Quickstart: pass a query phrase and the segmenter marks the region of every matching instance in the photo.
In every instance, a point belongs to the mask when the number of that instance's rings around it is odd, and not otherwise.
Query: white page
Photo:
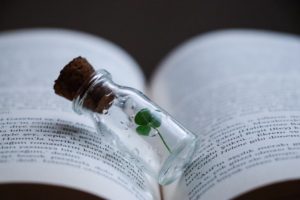
[[[0,136],[0,183],[37,183],[52,184],[75,188],[110,199],[136,199],[141,200],[158,198],[158,185],[151,179],[147,179],[144,173],[135,167],[132,163],[125,160],[120,153],[113,149],[107,142],[102,140],[96,132],[91,120],[83,116],[79,116],[72,111],[70,102],[54,94],[53,84],[63,66],[75,57],[80,56],[86,57],[95,68],[105,68],[112,73],[113,79],[118,83],[128,85],[142,90],[144,86],[144,78],[135,62],[119,48],[102,39],[82,33],[52,29],[40,29],[9,32],[0,34]]]
[[[185,199],[193,200],[198,199],[229,199],[254,188],[280,181],[296,179],[300,178],[300,147],[300,122],[300,39],[294,36],[289,35],[255,31],[232,30],[212,33],[190,40],[171,54],[162,64],[152,82],[152,90],[157,102],[173,114],[180,121],[205,141],[201,143],[193,162],[179,182],[164,189],[164,199],[168,200]]]

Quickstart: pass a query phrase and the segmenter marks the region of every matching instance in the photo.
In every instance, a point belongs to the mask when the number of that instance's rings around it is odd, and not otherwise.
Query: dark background
[[[38,27],[58,27],[75,29],[95,34],[110,40],[122,47],[132,55],[142,67],[147,76],[149,77],[161,59],[173,48],[185,40],[191,37],[208,31],[226,28],[251,28],[273,30],[300,34],[300,1],[296,0],[202,0],[192,1],[182,0],[174,1],[154,0],[125,0],[121,1],[113,0],[59,0],[61,1],[49,0],[0,0],[0,30],[7,30],[19,28]]]

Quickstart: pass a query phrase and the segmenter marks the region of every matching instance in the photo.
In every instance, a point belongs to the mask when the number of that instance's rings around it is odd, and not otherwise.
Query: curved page
[[[229,199],[248,191],[266,185],[286,180],[299,179],[300,151],[300,89],[300,39],[296,36],[259,31],[233,30],[215,32],[192,39],[173,52],[162,64],[152,83],[153,97],[180,121],[205,141],[199,145],[198,151],[193,162],[186,171],[180,182],[164,190],[165,199],[187,199],[192,200],[201,199]]]
[[[148,180],[144,173],[138,169],[130,162],[124,159],[121,153],[112,147],[97,134],[91,120],[83,116],[79,116],[72,111],[70,102],[54,94],[53,84],[63,66],[75,57],[80,56],[86,57],[96,68],[105,68],[112,73],[113,79],[118,83],[128,85],[142,90],[144,86],[144,79],[139,68],[133,60],[119,48],[105,40],[81,33],[54,29],[13,31],[0,34],[0,136],[0,183],[37,183],[61,186],[78,189],[102,197],[112,199],[156,199],[158,195],[158,187],[152,179]]]

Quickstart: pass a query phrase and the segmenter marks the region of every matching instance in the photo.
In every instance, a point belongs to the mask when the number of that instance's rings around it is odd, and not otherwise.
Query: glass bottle
[[[141,168],[157,179],[159,183],[163,185],[171,183],[182,174],[184,169],[190,161],[194,152],[196,143],[196,136],[190,132],[176,121],[168,114],[139,91],[132,88],[120,86],[113,82],[109,73],[104,70],[98,70],[81,88],[73,101],[73,110],[79,114],[89,114],[95,122],[100,134],[114,145],[124,152],[127,157],[132,160]]]

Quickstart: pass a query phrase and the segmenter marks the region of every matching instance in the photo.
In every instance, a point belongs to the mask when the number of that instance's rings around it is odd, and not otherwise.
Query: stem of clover
[[[171,151],[164,139],[157,128],[154,128],[157,132],[163,143],[169,152],[170,154],[171,152]]]
[[[160,128],[161,122],[160,115],[157,114],[157,112],[151,112],[149,109],[145,108],[143,109],[142,109],[136,114],[135,119],[134,118],[136,124],[138,125],[136,129],[137,133],[144,136],[149,136],[150,133],[152,128],[156,131],[162,141],[164,145],[171,154],[171,150],[162,136],[158,129],[159,126]]]

